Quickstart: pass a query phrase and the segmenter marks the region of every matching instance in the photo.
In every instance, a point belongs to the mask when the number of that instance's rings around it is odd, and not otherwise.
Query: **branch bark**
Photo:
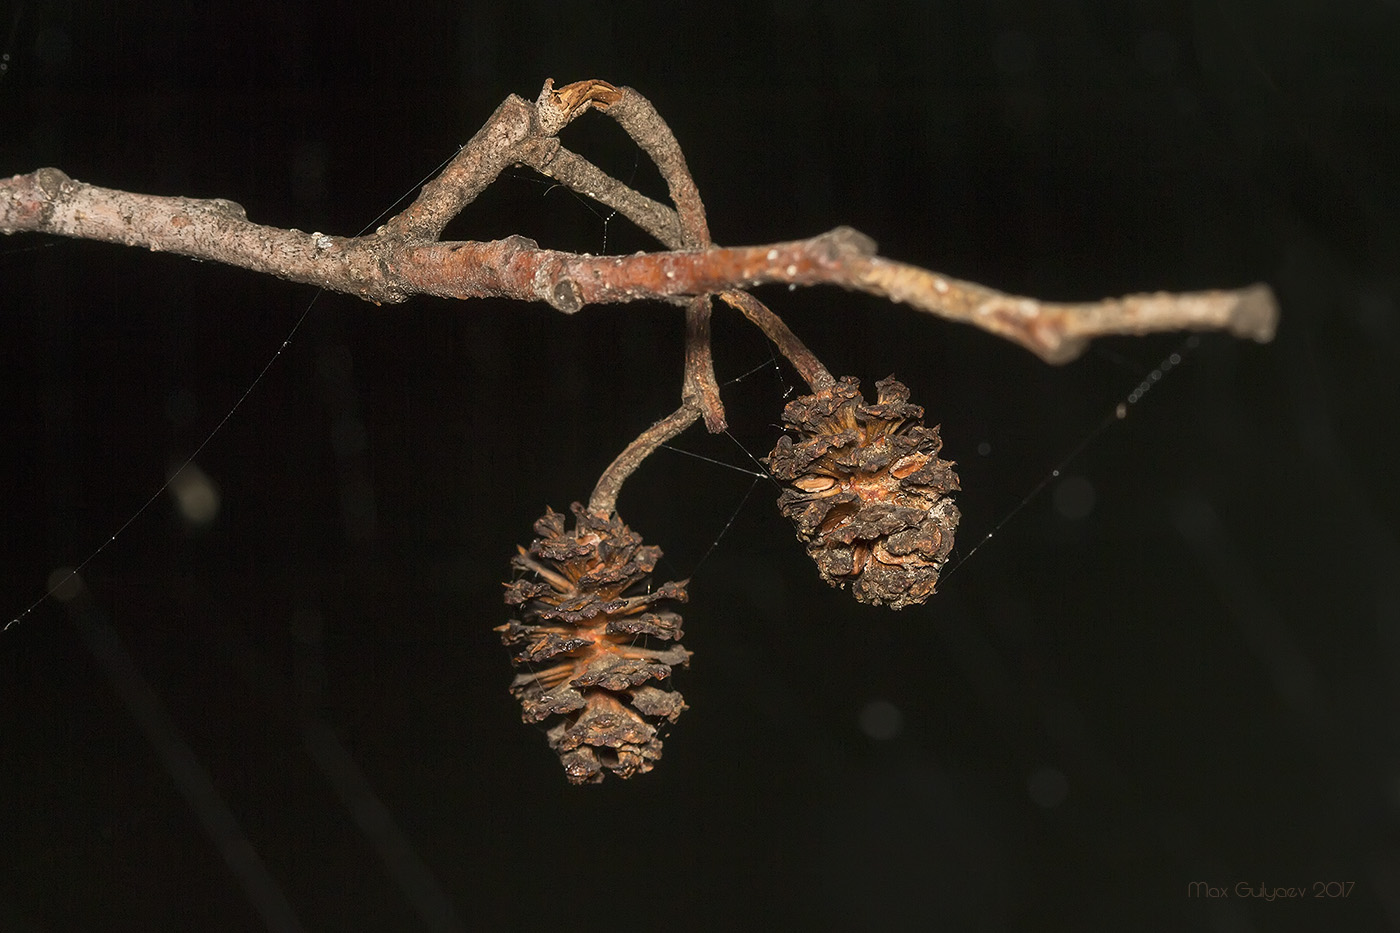
[[[627,446],[604,471],[597,482],[591,495],[588,507],[590,511],[600,515],[609,515],[615,512],[617,499],[624,482],[643,462],[663,444],[680,434],[701,417],[702,412],[698,402],[688,399],[676,411],[655,423]]]
[[[674,137],[649,103],[636,91],[589,80],[557,89],[548,81],[535,104],[511,95],[441,174],[426,185],[412,205],[369,236],[343,237],[255,224],[234,201],[144,195],[85,184],[52,167],[0,180],[0,233],[35,232],[106,241],[216,261],[353,295],[380,304],[403,302],[416,293],[453,298],[497,297],[545,303],[572,314],[589,304],[674,299],[688,307],[686,395],[701,401],[712,430],[724,425],[707,348],[692,344],[708,334],[709,302],[682,300],[766,284],[831,285],[877,295],[947,319],[970,324],[1024,346],[1051,364],[1072,360],[1097,335],[1220,329],[1263,342],[1273,338],[1278,308],[1267,285],[1206,292],[1138,294],[1096,302],[1060,303],[1015,296],[878,256],[869,237],[844,226],[807,240],[725,249],[711,244],[702,204]],[[547,250],[521,235],[491,242],[441,242],[436,239],[449,222],[508,166],[523,163],[620,212],[671,248],[668,252],[600,257]],[[589,108],[614,116],[659,166],[679,211],[644,197],[560,145],[554,134]]]
[[[409,223],[387,225],[371,235],[349,238],[255,224],[235,202],[135,194],[76,182],[57,169],[46,168],[0,181],[0,233],[36,232],[118,243],[224,263],[356,296],[380,304],[403,302],[416,293],[455,298],[497,297],[545,302],[563,313],[575,313],[589,304],[668,299],[771,284],[833,284],[883,297],[941,317],[971,324],[1024,346],[1051,364],[1073,360],[1094,336],[1180,330],[1222,330],[1265,343],[1273,337],[1279,310],[1268,286],[1189,293],[1151,293],[1084,303],[1047,302],[1008,294],[874,255],[874,243],[857,231],[842,227],[811,239],[758,246],[599,257],[542,249],[534,241],[517,235],[500,241],[416,242],[399,231],[422,232],[442,221],[440,209],[417,211]]]

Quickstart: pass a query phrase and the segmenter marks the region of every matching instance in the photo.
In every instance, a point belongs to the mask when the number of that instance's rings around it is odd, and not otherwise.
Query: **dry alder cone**
[[[960,488],[951,462],[937,458],[942,445],[937,426],[924,427],[922,407],[908,403],[909,389],[892,377],[877,382],[877,402],[867,404],[854,377],[845,377],[814,394],[797,398],[786,406],[783,417],[794,436],[783,436],[766,462],[773,475],[784,484],[778,507],[792,521],[825,582],[840,588],[849,584],[857,600],[896,609],[923,603],[934,591],[940,571],[949,555],[960,514],[949,495]]]
[[[658,650],[646,647],[650,638],[672,643],[681,637],[681,616],[670,607],[687,599],[683,583],[668,582],[654,589],[647,584],[662,550],[644,544],[614,513],[601,515],[574,503],[574,528],[565,531],[565,516],[550,509],[533,526],[538,537],[511,562],[527,575],[507,584],[505,598],[517,617],[497,628],[505,644],[516,648],[514,664],[529,669],[515,677],[510,690],[521,702],[527,724],[557,719],[547,732],[548,743],[558,752],[571,783],[602,782],[608,770],[624,778],[650,771],[663,752],[658,728],[676,720],[686,706],[681,695],[668,684],[673,666],[688,664],[690,653],[677,643]]]

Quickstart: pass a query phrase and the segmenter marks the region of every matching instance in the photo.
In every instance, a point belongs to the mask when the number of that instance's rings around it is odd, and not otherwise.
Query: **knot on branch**
[[[36,186],[51,200],[57,198],[61,192],[63,185],[71,181],[70,177],[62,171],[53,167],[45,167],[37,170],[34,174]]]
[[[588,80],[572,83],[556,90],[551,78],[546,80],[535,105],[535,119],[540,133],[545,136],[554,136],[578,116],[591,108],[603,110],[622,99],[624,92],[609,83],[598,80]]]
[[[28,174],[13,176],[0,190],[0,232],[9,233],[24,229],[41,228],[50,222],[54,214],[56,201],[61,197],[65,185],[71,183],[72,179],[58,168],[45,167]]]
[[[546,294],[546,300],[555,309],[567,314],[572,314],[578,311],[583,307],[584,301],[582,290],[578,283],[570,278],[560,278]]]
[[[856,260],[874,257],[878,250],[877,244],[871,237],[849,226],[839,226],[812,239],[813,251],[819,260],[836,265]]]
[[[247,221],[246,209],[240,204],[231,200],[220,198],[215,198],[205,201],[212,212],[239,221]]]

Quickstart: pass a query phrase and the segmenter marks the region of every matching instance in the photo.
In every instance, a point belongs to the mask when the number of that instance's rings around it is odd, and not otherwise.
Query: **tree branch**
[[[815,394],[835,385],[835,379],[820,361],[791,330],[782,319],[764,304],[747,292],[732,290],[721,293],[720,298],[742,313],[770,339],[797,370]]]
[[[682,398],[699,406],[703,414],[707,430],[711,433],[723,432],[727,426],[718,383],[714,371],[710,336],[711,298],[706,294],[695,296],[689,300],[686,313],[685,353]]]
[[[571,121],[591,108],[605,109],[625,96],[625,91],[600,81],[582,81],[556,90],[550,78],[545,84],[534,106],[511,94],[443,171],[425,186],[413,204],[388,222],[379,232],[409,241],[436,240],[447,224],[493,182],[504,168],[520,160],[526,144],[552,138]]]
[[[562,146],[556,138],[534,140],[522,147],[520,161],[538,172],[603,205],[618,212],[669,248],[678,249],[683,247],[679,218],[674,210],[638,192],[604,172],[585,158]]]
[[[877,256],[873,241],[848,227],[794,242],[726,249],[711,246],[699,195],[672,134],[644,97],[629,89],[589,80],[557,89],[548,81],[534,105],[512,95],[412,205],[369,236],[350,238],[257,225],[233,201],[143,195],[84,184],[51,167],[0,181],[0,233],[38,232],[118,243],[216,261],[361,297],[379,304],[402,302],[416,293],[458,298],[497,297],[543,302],[571,314],[588,304],[687,298],[767,284],[833,284],[908,304],[919,310],[976,326],[1024,346],[1050,363],[1072,360],[1093,336],[1189,329],[1219,329],[1261,341],[1271,340],[1279,313],[1271,291],[1263,284],[1230,291],[1143,294],[1087,303],[1059,303],[1014,296]],[[521,235],[494,242],[437,242],[441,229],[508,166],[519,161],[621,212],[673,251],[606,258],[546,250]],[[656,161],[680,210],[675,211],[639,194],[560,145],[554,134],[589,108],[611,114]],[[704,401],[711,429],[724,424],[707,348],[688,347],[687,391]],[[709,303],[688,302],[688,341],[708,335]],[[740,308],[772,336],[787,327],[750,306]],[[808,378],[817,376],[792,340],[775,338]]]
[[[588,507],[594,513],[609,515],[615,512],[617,498],[624,482],[647,457],[667,441],[680,434],[701,417],[701,409],[697,401],[687,400],[676,411],[657,422],[632,441],[614,460],[599,478],[591,495]]]
[[[1273,339],[1279,313],[1274,295],[1267,285],[1257,284],[1238,289],[1180,293],[1158,292],[1081,303],[1047,302],[1008,294],[872,255],[849,267],[850,281],[838,284],[893,300],[941,317],[970,324],[1024,346],[1050,364],[1066,363],[1080,355],[1092,337],[1120,334],[1141,334],[1179,330],[1223,330],[1264,343]]]
[[[542,249],[533,241],[519,235],[498,241],[405,242],[388,229],[354,239],[264,226],[248,221],[241,207],[233,202],[135,194],[76,182],[57,169],[46,168],[0,181],[0,233],[38,232],[111,242],[221,262],[381,303],[400,303],[416,293],[455,298],[499,297],[544,302],[568,314],[587,305],[692,296],[766,284],[832,284],[884,297],[948,319],[969,323],[1017,343],[1055,364],[1074,359],[1093,336],[1218,328],[1263,342],[1272,338],[1278,309],[1269,288],[1260,284],[1238,290],[1134,295],[1089,303],[1055,303],[1014,296],[874,255],[874,243],[857,231],[842,227],[810,239],[760,246],[597,257]],[[396,228],[421,230],[437,222],[441,215],[435,208]]]
[[[712,246],[703,204],[678,142],[664,121],[645,98],[629,89],[606,109],[606,114],[616,120],[659,169],[666,183],[679,220],[680,246],[689,249],[700,249]],[[683,397],[700,404],[708,432],[717,434],[725,429],[726,422],[717,379],[714,372],[710,336],[711,302],[708,295],[697,295],[687,304],[685,366]]]

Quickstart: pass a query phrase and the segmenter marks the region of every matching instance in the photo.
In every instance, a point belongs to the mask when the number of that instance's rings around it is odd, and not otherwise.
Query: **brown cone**
[[[517,647],[513,663],[530,669],[516,676],[509,689],[522,703],[524,721],[534,723],[559,717],[545,735],[560,757],[572,783],[601,782],[609,770],[623,778],[651,770],[663,750],[657,728],[676,719],[686,707],[681,696],[668,685],[672,667],[687,664],[691,653],[678,644],[659,649],[645,647],[651,637],[671,642],[681,638],[681,617],[668,607],[687,599],[683,583],[667,583],[653,590],[646,583],[662,551],[646,545],[615,515],[597,515],[574,503],[575,528],[565,532],[565,516],[550,510],[534,524],[538,537],[511,562],[526,575],[506,585],[505,602],[516,610],[516,618],[496,628],[506,645]]]
[[[849,584],[857,600],[896,609],[923,603],[934,591],[940,571],[949,555],[960,514],[949,495],[960,488],[953,463],[936,457],[942,446],[937,427],[923,427],[923,408],[908,403],[909,389],[892,377],[877,382],[877,403],[867,404],[854,377],[844,377],[828,389],[792,400],[782,415],[794,436],[782,436],[766,463],[773,475],[785,484],[777,505],[792,522],[824,580],[838,588]]]

